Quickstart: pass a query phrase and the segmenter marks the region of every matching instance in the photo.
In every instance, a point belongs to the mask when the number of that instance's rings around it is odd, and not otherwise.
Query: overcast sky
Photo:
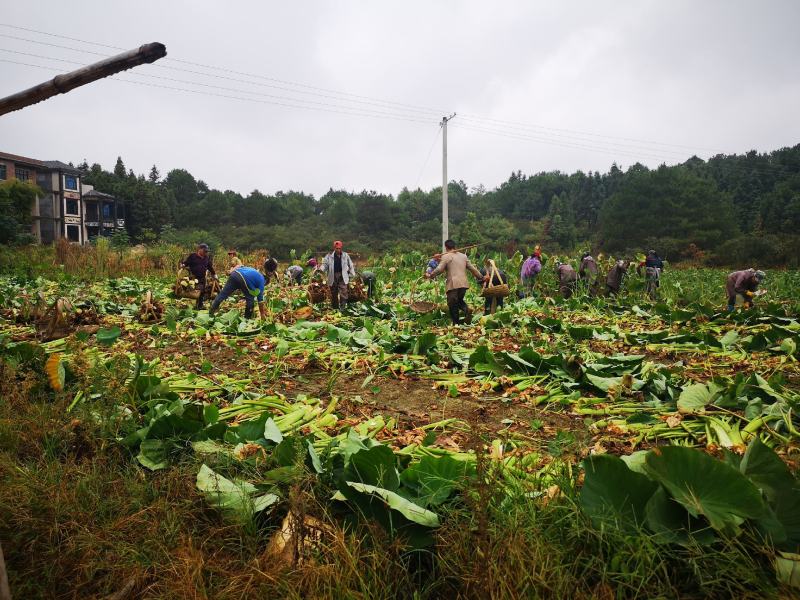
[[[164,176],[172,168],[185,168],[214,188],[251,191],[303,190],[319,196],[329,189],[370,189],[395,194],[405,186],[431,188],[441,183],[441,140],[438,123],[443,113],[458,113],[448,128],[449,176],[475,186],[497,187],[514,170],[607,170],[613,161],[626,166],[638,161],[651,166],[722,152],[767,151],[800,142],[800,2],[712,0],[544,2],[432,1],[230,2],[160,0],[67,2],[50,0],[10,3],[0,16],[0,59],[70,70],[78,65],[49,59],[89,63],[109,54],[116,50],[86,42],[128,49],[156,40],[167,45],[168,58],[221,68],[216,70],[165,59],[118,76],[150,85],[104,80],[0,118],[0,150],[37,158],[97,162],[110,170],[119,154],[138,174],[156,164]],[[58,72],[0,61],[0,96],[13,93],[52,77]],[[19,29],[26,28],[84,41],[70,40]]]

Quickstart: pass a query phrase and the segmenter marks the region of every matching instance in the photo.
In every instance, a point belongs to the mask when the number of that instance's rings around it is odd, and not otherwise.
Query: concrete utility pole
[[[450,117],[443,117],[441,124],[442,128],[443,150],[443,168],[442,199],[442,246],[444,250],[444,243],[449,237],[448,194],[447,156],[447,125],[448,121],[453,119],[456,115],[454,112]]]
[[[66,93],[76,88],[142,64],[151,63],[166,56],[166,47],[160,43],[150,43],[137,48],[86,66],[71,72],[57,76],[51,80],[10,96],[0,99],[0,115],[15,111],[47,99],[56,95]]]

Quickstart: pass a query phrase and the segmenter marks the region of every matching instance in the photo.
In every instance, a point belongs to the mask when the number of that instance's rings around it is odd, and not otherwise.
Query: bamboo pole
[[[66,93],[76,88],[98,80],[146,63],[151,63],[166,56],[166,48],[163,44],[155,42],[143,45],[138,48],[119,54],[68,73],[57,76],[51,80],[9,96],[0,99],[0,116],[40,102],[57,95]]]

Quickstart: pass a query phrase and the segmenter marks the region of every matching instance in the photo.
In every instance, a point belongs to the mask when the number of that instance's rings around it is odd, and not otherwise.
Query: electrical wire
[[[440,123],[430,147],[424,162],[420,170],[416,181],[414,186],[414,190],[419,189],[419,183],[422,177],[423,172],[429,161],[433,150],[435,146],[442,128]]]

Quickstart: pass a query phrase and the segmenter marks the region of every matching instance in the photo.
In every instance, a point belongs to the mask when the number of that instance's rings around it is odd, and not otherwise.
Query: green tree
[[[31,240],[29,231],[33,204],[37,201],[37,197],[43,193],[38,187],[30,183],[14,179],[0,182],[0,243],[9,244]]]

